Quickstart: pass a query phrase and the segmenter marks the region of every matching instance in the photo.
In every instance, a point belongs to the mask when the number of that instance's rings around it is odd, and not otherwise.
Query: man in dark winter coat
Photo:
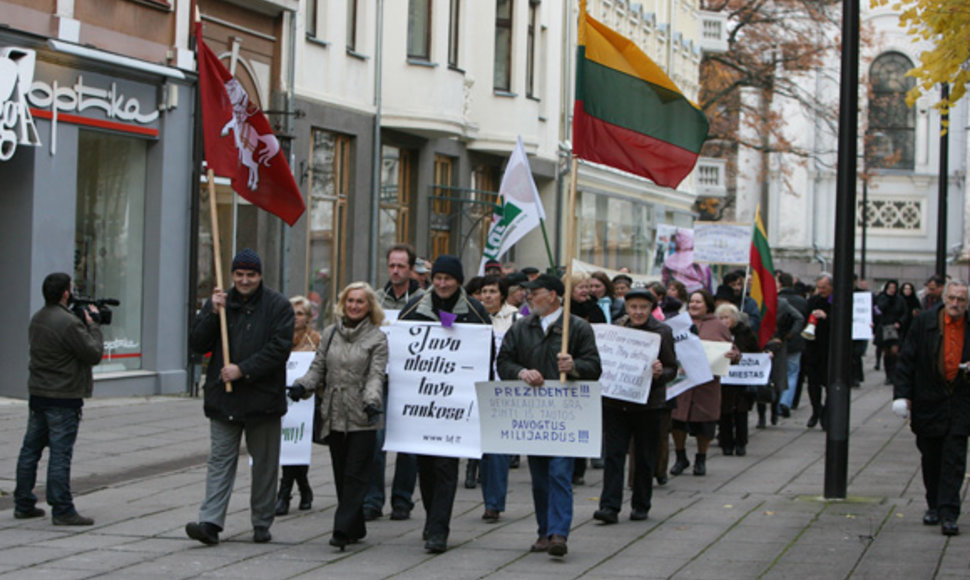
[[[199,521],[186,524],[186,533],[190,537],[208,545],[218,544],[218,534],[222,531],[235,477],[241,437],[245,432],[247,448],[253,461],[250,507],[255,543],[268,542],[271,538],[269,530],[275,516],[281,428],[281,418],[288,410],[285,397],[286,369],[294,332],[294,312],[287,298],[262,284],[260,257],[248,247],[235,256],[232,265],[233,288],[227,293],[217,288],[199,312],[190,336],[190,348],[200,354],[211,352],[204,390],[204,413],[210,420],[210,452],[208,460],[205,497],[199,511]],[[226,307],[230,360],[224,363],[218,311]],[[226,383],[232,383],[232,392],[227,391]]]
[[[454,323],[491,324],[491,318],[482,304],[468,295],[461,286],[464,280],[462,264],[456,256],[440,255],[432,266],[432,288],[422,296],[411,300],[401,311],[400,320],[430,321],[437,322],[450,317]],[[418,472],[420,491],[427,514],[424,530],[425,550],[434,553],[441,553],[447,550],[447,541],[450,530],[450,520],[457,488],[459,459],[454,457],[445,457],[426,455],[417,455]]]
[[[802,319],[801,323],[793,325],[786,343],[786,352],[787,382],[779,403],[779,414],[784,417],[789,417],[791,409],[795,407],[796,396],[800,386],[798,380],[801,368],[802,354],[805,349],[805,340],[801,334],[809,315],[808,303],[794,288],[794,281],[792,275],[785,272],[779,272],[778,281],[780,288],[778,292],[779,302],[784,301],[801,315]]]
[[[830,326],[828,316],[831,311],[831,300],[834,287],[831,275],[827,273],[821,273],[816,280],[816,292],[808,299],[809,321],[814,316],[816,325],[815,338],[807,343],[803,361],[807,371],[809,397],[812,405],[812,414],[807,423],[807,427],[812,428],[821,420],[823,429],[827,427],[827,418],[823,401],[823,393],[828,382],[828,370],[829,330]]]
[[[602,404],[602,413],[605,443],[605,465],[603,487],[598,510],[594,514],[594,518],[607,524],[617,523],[622,503],[625,458],[632,439],[634,446],[634,472],[631,520],[646,520],[651,506],[653,474],[662,418],[668,411],[666,400],[666,386],[677,374],[677,363],[672,332],[669,327],[655,319],[651,314],[657,304],[657,298],[646,288],[634,288],[625,295],[626,315],[617,320],[615,324],[660,335],[660,348],[657,359],[652,363],[652,380],[646,404],[604,397]]]
[[[541,386],[546,379],[558,380],[560,373],[566,373],[570,379],[597,380],[601,373],[601,364],[592,329],[587,322],[575,315],[570,315],[570,328],[566,354],[562,354],[563,312],[561,301],[565,291],[563,283],[557,278],[548,274],[542,274],[524,285],[529,291],[530,315],[517,321],[505,334],[497,361],[498,373],[503,380],[518,379],[534,387]],[[566,541],[571,527],[573,503],[571,484],[574,460],[570,457],[529,456],[529,464],[539,537],[530,550],[534,552],[548,551],[550,555],[561,557],[567,553]]]
[[[970,320],[967,315],[968,289],[966,281],[951,281],[945,286],[942,304],[920,314],[913,323],[908,332],[893,375],[894,397],[893,410],[902,417],[911,414],[911,428],[916,436],[916,443],[921,455],[921,466],[928,508],[922,518],[925,525],[940,524],[943,535],[958,535],[957,519],[961,510],[960,491],[965,477],[968,440],[970,433],[970,379],[965,366],[970,359]]]
[[[103,337],[99,326],[94,317],[99,313],[93,305],[84,311],[83,321],[67,308],[71,295],[71,277],[65,273],[52,273],[45,278],[42,288],[45,306],[33,315],[29,328],[29,415],[26,432],[17,462],[14,517],[18,519],[41,517],[45,515],[44,509],[36,507],[37,498],[33,491],[36,481],[37,466],[45,446],[49,448],[46,488],[47,503],[52,507],[52,524],[57,525],[93,525],[93,519],[81,515],[76,511],[70,488],[70,472],[74,446],[81,417],[83,398],[90,397],[93,391],[92,367],[100,362],[103,354]]]
[[[421,296],[426,292],[412,276],[417,257],[413,248],[407,244],[398,244],[390,248],[386,255],[388,276],[389,280],[383,289],[377,292],[378,302],[385,312],[400,310],[414,298]],[[412,498],[417,478],[417,463],[414,454],[398,452],[395,461],[395,470],[392,482],[390,520],[408,520],[414,504]],[[383,449],[385,431],[382,427],[377,433],[377,441],[369,488],[364,501],[364,519],[371,522],[381,516],[385,497],[385,477],[386,455]],[[383,401],[387,400],[386,385]]]

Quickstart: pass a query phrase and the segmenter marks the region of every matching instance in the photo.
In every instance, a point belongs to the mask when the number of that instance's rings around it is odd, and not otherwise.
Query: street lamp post
[[[830,320],[829,370],[825,411],[828,415],[824,484],[824,497],[830,499],[845,499],[847,490],[849,406],[849,386],[851,382],[851,352],[852,293],[855,233],[856,174],[859,67],[859,0],[843,0],[842,44],[836,213],[834,266],[834,292]]]

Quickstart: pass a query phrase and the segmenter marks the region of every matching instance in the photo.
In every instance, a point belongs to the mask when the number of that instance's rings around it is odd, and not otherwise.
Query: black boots
[[[676,476],[681,474],[686,468],[690,466],[690,462],[688,461],[685,448],[684,449],[676,450],[676,461],[674,465],[670,470],[670,474]]]
[[[474,489],[477,485],[479,460],[469,459],[467,461],[464,486],[468,489]]]
[[[702,476],[706,475],[706,454],[697,453],[695,456],[695,462],[693,472],[694,476]]]
[[[821,410],[818,406],[814,405],[812,407],[812,413],[809,419],[806,424],[806,428],[814,428],[818,423],[820,416]]]
[[[300,497],[299,510],[304,511],[310,510],[312,506],[313,496],[312,488],[309,485],[308,481],[303,480],[297,482],[299,486]]]
[[[284,477],[280,484],[280,488],[278,494],[278,500],[276,504],[275,515],[280,516],[288,515],[290,506],[292,487],[293,482],[292,479],[288,480],[284,475]]]

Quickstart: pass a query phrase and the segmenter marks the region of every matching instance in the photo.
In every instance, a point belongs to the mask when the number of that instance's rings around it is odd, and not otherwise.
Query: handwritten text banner
[[[481,457],[479,418],[474,386],[477,381],[488,380],[492,334],[491,325],[455,324],[447,328],[436,324],[397,321],[389,327],[388,398],[385,450],[452,457]]]

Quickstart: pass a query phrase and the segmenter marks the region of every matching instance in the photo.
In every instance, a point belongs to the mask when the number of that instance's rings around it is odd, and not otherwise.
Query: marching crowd
[[[828,426],[823,395],[828,377],[829,324],[833,287],[831,275],[822,273],[811,288],[784,271],[777,274],[778,304],[774,333],[761,332],[761,312],[745,291],[745,272],[727,272],[715,292],[694,280],[682,281],[665,271],[664,280],[639,286],[631,275],[574,272],[569,280],[531,268],[508,272],[497,262],[486,262],[484,275],[466,279],[460,259],[443,254],[432,263],[418,259],[410,245],[397,245],[387,252],[388,283],[377,292],[365,282],[354,282],[339,292],[333,322],[315,330],[312,302],[301,296],[288,299],[262,284],[262,263],[255,251],[242,250],[232,262],[233,288],[216,290],[199,311],[189,339],[193,351],[212,354],[206,373],[203,410],[210,421],[210,448],[204,497],[197,520],[186,524],[186,535],[205,544],[217,544],[224,525],[243,435],[252,459],[251,519],[254,542],[270,542],[273,518],[288,515],[295,485],[301,510],[312,509],[313,493],[306,466],[284,466],[277,486],[282,416],[286,413],[286,395],[295,401],[317,396],[313,441],[328,445],[338,500],[330,544],[341,550],[366,537],[366,523],[382,517],[386,496],[383,417],[389,385],[385,374],[389,342],[380,328],[389,319],[490,325],[502,337],[499,348],[491,344],[494,380],[518,380],[537,387],[564,374],[571,380],[597,380],[603,371],[592,324],[611,324],[660,335],[659,353],[649,370],[654,378],[644,403],[602,398],[603,447],[591,467],[603,469],[603,488],[594,518],[605,525],[618,523],[625,488],[631,488],[629,519],[648,519],[654,482],[661,486],[690,469],[694,476],[705,476],[712,442],[725,457],[747,455],[750,411],[757,409],[756,429],[769,428],[799,406],[803,381],[807,382],[811,413],[806,427]],[[970,386],[965,377],[970,341],[966,339],[967,285],[933,276],[918,294],[912,284],[889,280],[873,301],[873,322],[877,359],[894,385],[896,413],[912,416],[927,492],[926,525],[941,524],[944,535],[958,533],[957,520],[970,426]],[[52,448],[47,497],[57,525],[90,525],[94,520],[78,515],[69,491],[69,465],[78,422],[66,439],[55,437],[66,412],[78,420],[83,397],[89,396],[98,322],[63,312],[70,297],[70,279],[63,275],[43,288],[47,305],[31,325],[30,423],[18,463],[15,518],[43,517],[33,492],[37,461],[44,446]],[[398,452],[389,497],[390,520],[410,519],[417,485],[425,511],[424,548],[433,554],[446,551],[459,474],[459,458]],[[772,377],[765,386],[721,385],[718,376],[667,401],[666,386],[682,373],[667,318],[687,313],[692,331],[704,340],[731,343],[726,356],[735,364],[747,353],[770,353]],[[573,486],[585,484],[586,458],[528,456],[538,534],[529,550],[565,557],[573,510]],[[497,522],[504,510],[510,469],[519,467],[520,457],[487,453],[479,460],[467,460],[464,487],[482,487],[485,523]],[[309,371],[285,389],[285,365],[291,351],[315,351]],[[73,357],[67,369],[77,376],[60,391],[50,386],[56,375],[41,370]],[[51,355],[56,338],[41,331],[57,319],[60,335],[75,337],[58,356]],[[861,384],[866,341],[856,341],[854,386]],[[222,344],[228,337],[230,362],[222,361]],[[220,332],[219,316],[226,313],[228,332]],[[694,457],[686,450],[693,437]],[[671,439],[676,457],[668,457]],[[567,298],[571,315],[563,316]]]

